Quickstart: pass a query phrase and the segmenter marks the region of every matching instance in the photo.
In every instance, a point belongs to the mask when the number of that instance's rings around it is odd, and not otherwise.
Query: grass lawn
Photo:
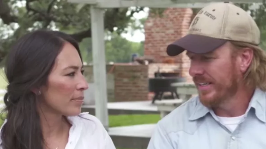
[[[146,124],[153,124],[157,123],[160,119],[160,115],[158,114],[146,114],[138,115],[135,114],[131,115],[110,115],[109,118],[109,127],[127,126],[131,125]],[[2,125],[3,121],[4,120],[0,119],[0,126]]]
[[[125,126],[133,125],[144,124],[153,124],[157,123],[160,119],[160,115],[158,114],[138,114],[140,115],[135,114],[133,115],[113,115],[109,116],[109,125],[110,127]]]

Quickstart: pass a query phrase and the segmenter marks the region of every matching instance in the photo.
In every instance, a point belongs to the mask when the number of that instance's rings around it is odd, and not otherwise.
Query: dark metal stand
[[[156,99],[157,100],[162,100],[163,98],[163,94],[166,92],[164,91],[158,91],[153,93],[155,93],[155,96],[153,98],[152,103],[154,103]],[[171,93],[172,100],[173,99],[177,99],[175,98],[179,99],[179,95],[177,94],[176,90],[170,91]]]

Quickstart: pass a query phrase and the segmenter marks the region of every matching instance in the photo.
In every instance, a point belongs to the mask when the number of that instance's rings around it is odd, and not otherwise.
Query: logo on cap
[[[193,22],[192,25],[192,26],[196,25],[199,19],[199,17],[196,17]]]

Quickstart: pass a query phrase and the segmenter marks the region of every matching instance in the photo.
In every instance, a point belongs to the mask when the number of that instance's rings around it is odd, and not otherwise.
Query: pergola
[[[212,2],[224,2],[220,0],[67,0],[71,3],[88,4],[92,5],[90,11],[91,15],[91,22],[93,54],[93,70],[95,89],[95,101],[96,105],[95,108],[96,116],[102,123],[107,130],[109,125],[108,117],[107,100],[106,74],[105,48],[104,35],[104,12],[106,8],[121,8],[138,6],[142,7],[157,8],[201,8],[208,4]],[[264,0],[232,0],[229,2],[238,3],[262,3]]]

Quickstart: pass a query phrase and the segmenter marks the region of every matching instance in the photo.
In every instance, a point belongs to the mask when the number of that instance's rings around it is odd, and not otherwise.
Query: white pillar
[[[107,130],[108,130],[109,122],[108,117],[107,100],[107,96],[106,75],[106,68],[105,51],[104,30],[104,9],[102,8],[97,8],[93,6],[92,5],[90,9],[91,13],[91,20],[92,40],[93,61],[93,70],[95,89],[95,108],[96,116],[102,123]]]

